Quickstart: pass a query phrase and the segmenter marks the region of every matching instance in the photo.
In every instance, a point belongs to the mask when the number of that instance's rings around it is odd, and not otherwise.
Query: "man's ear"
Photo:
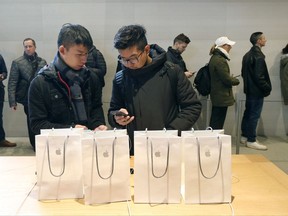
[[[65,48],[62,44],[58,49],[59,53],[63,55],[64,55],[65,51]]]
[[[151,45],[147,44],[144,49],[149,56],[150,50],[150,46]]]

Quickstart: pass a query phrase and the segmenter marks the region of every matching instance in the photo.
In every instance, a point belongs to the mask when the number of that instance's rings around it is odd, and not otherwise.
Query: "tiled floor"
[[[257,137],[258,141],[263,144],[267,145],[268,149],[267,151],[254,150],[246,147],[241,144],[239,154],[262,154],[276,165],[282,170],[288,174],[288,137],[267,137],[269,138],[261,137]],[[35,153],[30,145],[27,137],[7,138],[7,139],[17,143],[17,147],[9,148],[0,148],[0,156],[31,156],[35,155]],[[236,146],[232,144],[232,154],[236,154]]]

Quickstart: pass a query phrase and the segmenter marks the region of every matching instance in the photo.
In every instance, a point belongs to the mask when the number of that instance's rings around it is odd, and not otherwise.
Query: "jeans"
[[[255,142],[256,140],[256,130],[258,122],[259,119],[262,111],[264,101],[264,97],[246,96],[245,110],[244,113],[242,120],[241,127],[242,132],[242,136],[247,137],[247,141],[250,142]]]
[[[5,139],[5,132],[3,126],[3,112],[4,100],[5,92],[4,87],[0,86],[0,141],[6,140]]]

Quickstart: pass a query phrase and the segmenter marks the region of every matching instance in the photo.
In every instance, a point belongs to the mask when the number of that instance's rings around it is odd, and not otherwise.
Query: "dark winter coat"
[[[181,55],[178,51],[174,49],[170,46],[169,48],[168,46],[167,53],[167,61],[169,61],[175,64],[179,65],[183,72],[189,71],[188,70],[184,61]]]
[[[244,55],[242,62],[242,68],[241,73],[243,78],[244,86],[244,92],[247,96],[264,97],[269,96],[272,89],[272,87],[267,67],[265,60],[265,55],[264,55],[259,47],[255,45]]]
[[[133,133],[134,130],[162,130],[163,128],[180,130],[189,130],[197,120],[201,112],[201,105],[191,84],[184,74],[178,66],[166,61],[166,53],[164,52],[153,59],[153,62],[139,69],[133,70],[127,68],[122,71],[117,72],[113,81],[112,96],[108,113],[109,122],[111,126],[120,128],[122,127],[115,122],[112,112],[121,108],[126,108],[128,111],[130,116],[135,116],[135,118],[127,127],[129,134]]]
[[[35,52],[35,57],[32,58],[28,56],[24,53],[24,55],[18,58],[12,62],[9,78],[8,85],[8,93],[9,103],[10,107],[15,106],[19,103],[23,104],[27,104],[28,98],[28,91],[30,83],[32,80],[36,75],[39,70],[47,64],[45,60],[40,57]]]
[[[105,82],[104,77],[106,74],[107,70],[106,63],[104,57],[100,51],[94,46],[93,46],[89,53],[87,60],[86,65],[90,71],[95,72],[99,77],[103,87],[105,86]]]
[[[239,80],[236,78],[231,76],[230,73],[230,69],[227,60],[228,60],[227,56],[218,49],[215,49],[211,58],[210,57],[209,65],[209,69],[211,80],[211,87],[210,98],[213,106],[222,107],[232,106],[234,103],[234,98],[233,94],[232,87],[239,84]]]
[[[31,83],[29,90],[29,102],[30,122],[32,131],[36,134],[40,134],[40,129],[65,128],[73,127],[78,123],[76,120],[73,109],[70,92],[68,85],[64,83],[62,79],[61,80],[59,74],[52,62],[50,65],[43,68]],[[88,120],[85,126],[89,129],[93,130],[100,125],[105,125],[105,121],[102,106],[102,86],[98,76],[94,73],[87,70],[87,76],[81,88],[87,116]]]

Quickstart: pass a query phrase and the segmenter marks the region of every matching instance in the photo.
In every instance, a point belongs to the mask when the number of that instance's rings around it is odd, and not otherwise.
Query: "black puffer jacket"
[[[30,120],[32,131],[36,134],[40,134],[40,129],[63,128],[68,128],[78,123],[76,120],[72,106],[71,97],[69,92],[68,86],[63,83],[60,78],[58,72],[57,73],[55,67],[52,62],[50,65],[43,68],[31,83],[29,90],[29,104]],[[87,75],[82,87],[82,93],[88,120],[86,124],[87,128],[92,130],[101,125],[105,125],[105,121],[102,106],[102,87],[98,76],[94,73],[87,70]]]
[[[272,89],[272,87],[267,67],[265,60],[265,56],[262,52],[259,46],[253,46],[244,56],[242,62],[242,67],[241,74],[243,78],[244,84],[244,93],[249,96],[261,97],[265,97],[269,95]]]
[[[30,57],[24,53],[23,55],[12,62],[9,78],[8,85],[8,91],[9,103],[10,107],[18,105],[17,104],[17,102],[22,104],[26,104],[28,100],[28,90],[30,83],[32,80],[36,75],[39,70],[47,64],[45,60],[37,55],[37,53],[36,52],[34,57]]]
[[[122,71],[117,72],[113,81],[112,97],[111,99],[109,111],[109,122],[112,127],[122,127],[115,122],[112,111],[118,110],[121,108],[126,108],[131,116],[135,116],[135,118],[128,126],[128,132],[132,141],[132,135],[134,130],[160,130],[164,128],[168,129],[189,130],[197,120],[201,112],[201,104],[195,92],[192,87],[191,83],[181,71],[179,66],[166,61],[166,53],[164,52],[153,59],[153,62],[139,69],[133,70],[127,68]]]
[[[89,53],[87,60],[86,65],[90,71],[95,72],[99,77],[103,87],[105,86],[104,76],[106,75],[107,69],[105,60],[103,54],[94,46],[93,46]]]

